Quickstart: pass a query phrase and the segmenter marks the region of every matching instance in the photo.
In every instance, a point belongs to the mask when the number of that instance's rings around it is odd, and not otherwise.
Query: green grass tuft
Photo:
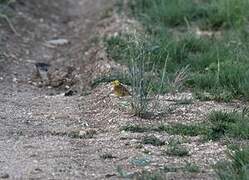
[[[214,167],[215,170],[220,180],[248,180],[249,178],[249,147],[246,147],[242,149],[237,148],[236,150],[232,152],[233,151],[228,152],[228,156],[230,161],[221,161],[217,163]]]
[[[177,135],[192,136],[196,136],[206,134],[208,132],[208,128],[205,126],[200,124],[192,125],[186,125],[178,123],[174,123],[176,124],[166,125],[161,125],[155,130],[157,131],[166,132],[170,134]]]
[[[148,127],[143,127],[139,125],[128,125],[121,127],[121,130],[128,131],[135,133],[141,133],[145,132],[150,131],[150,128]]]
[[[171,156],[177,156],[181,157],[190,155],[189,154],[189,152],[184,146],[183,147],[179,141],[173,139],[173,140],[170,141],[168,145],[168,147],[165,152],[166,155]]]
[[[201,171],[199,166],[197,164],[193,163],[191,163],[187,162],[185,166],[184,165],[183,170],[191,173],[199,173]]]
[[[211,130],[208,135],[208,138],[211,139],[215,140],[220,138],[226,136],[243,139],[249,139],[249,119],[248,115],[244,112],[236,112],[238,111],[230,112],[215,111],[211,112],[208,118],[208,122],[209,121],[211,125],[210,126]]]
[[[142,21],[146,24],[149,24],[165,26],[173,26],[171,27],[188,25],[189,21],[194,22],[200,25],[204,28],[211,28],[215,29],[227,27],[242,26],[247,22],[246,20],[249,16],[247,9],[249,2],[246,0],[235,1],[233,0],[223,0],[215,1],[217,0],[204,1],[182,0],[177,0],[173,1],[169,0],[156,0],[152,1],[148,0],[130,0],[129,3],[132,14]]]

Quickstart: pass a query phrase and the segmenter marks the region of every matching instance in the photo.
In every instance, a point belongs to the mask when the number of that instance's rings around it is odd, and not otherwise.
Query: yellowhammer
[[[121,97],[131,95],[129,91],[121,84],[119,80],[114,80],[116,81],[112,81],[112,83],[115,95],[119,97]]]

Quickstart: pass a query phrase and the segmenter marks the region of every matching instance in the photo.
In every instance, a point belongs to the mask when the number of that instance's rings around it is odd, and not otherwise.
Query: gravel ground
[[[81,110],[79,109],[80,99],[78,95],[66,98],[63,94],[68,87],[54,88],[45,87],[39,88],[28,83],[34,71],[34,64],[37,62],[49,63],[54,67],[61,68],[69,65],[74,67],[79,71],[79,63],[82,63],[83,59],[84,50],[88,45],[89,38],[94,35],[95,27],[101,12],[111,1],[97,0],[56,0],[52,1],[46,0],[40,2],[30,0],[24,1],[18,0],[10,10],[14,15],[11,20],[19,36],[14,35],[4,20],[0,22],[1,51],[0,70],[0,178],[19,179],[88,179],[95,178],[95,169],[86,169],[88,159],[85,157],[95,156],[95,150],[85,141],[75,138],[68,137],[71,132],[78,131],[85,127],[84,121],[81,117]],[[45,44],[48,40],[63,38],[71,41],[68,44],[52,47]]]
[[[205,121],[206,114],[213,110],[225,110],[242,109],[244,105],[240,102],[227,103],[203,102],[196,100],[186,105],[177,105],[170,111],[160,118],[156,117],[145,119],[133,116],[126,103],[131,100],[124,98],[118,98],[111,94],[111,87],[109,83],[102,83],[90,91],[89,84],[95,78],[114,70],[118,71],[127,70],[124,66],[110,60],[101,43],[91,44],[97,32],[99,36],[110,36],[131,30],[130,25],[137,28],[142,28],[135,20],[123,19],[118,14],[109,14],[113,8],[112,0],[46,0],[40,1],[24,0],[17,0],[10,11],[16,14],[10,19],[19,35],[14,35],[4,20],[0,22],[0,179],[117,179],[121,177],[116,168],[120,167],[126,176],[144,170],[153,171],[167,166],[182,167],[188,162],[197,164],[200,168],[199,173],[194,173],[178,171],[165,173],[165,179],[216,179],[215,175],[212,169],[212,165],[219,160],[225,158],[226,145],[222,142],[203,142],[200,137],[185,137],[173,136],[163,132],[156,132],[134,133],[121,131],[120,127],[129,124],[133,124],[153,126],[162,123],[171,123],[177,122],[187,124]],[[164,154],[167,144],[173,138],[180,139],[189,152],[189,156],[183,157],[168,156]],[[44,81],[37,80],[34,66],[37,62],[50,64],[52,68],[49,72],[53,78],[53,83]],[[164,107],[171,106],[173,102],[186,97],[192,99],[192,93],[181,93],[174,96],[168,94],[159,97],[159,106]],[[152,135],[165,142],[165,146],[156,146],[141,143],[143,138]],[[71,97],[63,95],[70,90],[77,93]],[[142,160],[146,160],[148,164],[141,166],[137,164]],[[67,71],[72,68],[72,74]],[[73,76],[78,80],[74,82]],[[60,40],[55,42],[50,40]],[[63,79],[67,79],[66,83]]]

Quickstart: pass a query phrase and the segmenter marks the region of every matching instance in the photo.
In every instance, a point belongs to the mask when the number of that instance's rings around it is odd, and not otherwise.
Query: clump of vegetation
[[[173,156],[177,156],[181,157],[190,155],[189,154],[189,151],[183,146],[181,144],[178,140],[172,139],[173,140],[169,141],[167,150],[165,152],[166,155]]]
[[[127,65],[129,69],[129,73],[125,77],[126,82],[131,86],[132,90],[132,100],[131,105],[135,115],[142,117],[146,117],[150,110],[148,105],[149,103],[149,96],[154,93],[155,94],[160,93],[164,89],[165,85],[167,58],[164,61],[164,68],[159,72],[157,72],[157,67],[160,65],[150,60],[153,59],[157,59],[162,55],[157,53],[158,47],[151,43],[147,43],[146,39],[136,34],[134,35],[125,35],[122,37],[113,37],[105,39],[108,55],[113,59],[119,62],[119,63]],[[183,80],[185,74],[183,72],[179,72],[176,76],[178,79],[178,81],[174,83],[175,87],[179,86],[179,82]]]
[[[179,123],[173,123],[175,124],[167,125],[161,125],[155,130],[157,131],[166,132],[170,134],[176,135],[193,136],[203,135],[207,133],[208,131],[208,127],[204,126],[206,125],[199,124],[187,125]]]
[[[148,95],[150,91],[150,87],[149,86],[150,80],[145,78],[146,59],[147,53],[144,44],[139,41],[141,40],[134,40],[137,41],[136,47],[137,51],[137,52],[132,50],[130,54],[130,62],[131,60],[130,72],[132,84],[132,108],[135,114],[142,117],[143,116],[148,112]]]
[[[198,24],[203,24],[203,28],[215,28],[215,29],[224,27],[243,26],[246,22],[245,18],[249,18],[249,14],[247,10],[249,3],[247,0],[236,1],[232,0],[222,0],[218,1],[214,0],[206,1],[179,0],[172,1],[170,0],[157,0],[153,1],[147,0],[130,0],[129,2],[130,8],[133,14],[145,23],[154,25],[160,24],[166,26],[175,26],[186,25],[190,22],[195,22]]]
[[[196,98],[202,101],[209,101],[226,102],[230,102],[233,98],[233,97],[232,93],[223,89],[224,90],[217,90],[219,89],[215,90],[216,91],[212,93],[202,92],[198,91],[194,93]]]
[[[246,108],[241,112],[235,111],[231,112],[213,111],[209,114],[207,118],[207,122],[203,123],[186,125],[179,123],[175,123],[167,125],[162,124],[162,125],[151,127],[144,127],[137,125],[129,125],[122,127],[122,130],[134,132],[150,132],[155,131],[160,132],[164,132],[175,135],[192,136],[196,136],[200,135],[207,140],[217,140],[223,137],[230,137],[242,139],[249,139],[249,120],[248,111]]]
[[[156,137],[154,136],[145,136],[142,141],[143,144],[150,144],[154,146],[161,146],[166,144],[164,143],[166,142],[162,141]]]
[[[248,114],[246,109],[245,108],[243,112],[232,111],[234,112],[230,112],[214,111],[209,114],[208,119],[211,124],[210,126],[211,130],[208,135],[208,138],[213,140],[218,139],[224,136],[226,136],[244,139],[248,139],[249,137],[249,119]]]
[[[134,35],[122,34],[124,35],[112,37],[105,39],[105,43],[107,51],[110,57],[119,63],[123,64],[128,66],[130,71],[130,76],[125,75],[125,80],[128,84],[133,86],[134,81],[139,81],[143,79],[146,92],[156,93],[177,92],[183,88],[183,84],[187,81],[189,74],[189,67],[186,63],[186,66],[180,67],[175,71],[168,71],[168,64],[172,64],[169,60],[169,49],[165,48],[161,48],[158,43],[152,42],[151,43],[152,39],[143,38],[139,35]],[[176,55],[179,53],[175,51]]]
[[[249,179],[249,147],[246,147],[241,149],[239,148],[238,148],[233,151],[229,151],[228,153],[229,161],[221,161],[216,164],[214,168],[219,178],[219,179],[226,180],[230,180],[234,179],[239,180],[245,180]]]
[[[80,131],[76,130],[68,132],[62,132],[52,131],[48,131],[47,133],[53,136],[64,136],[69,137],[75,139],[88,139],[93,138],[93,137],[96,133],[96,131],[92,129],[85,131]]]
[[[168,165],[163,167],[163,170],[165,173],[170,172],[175,172],[179,171],[180,168],[175,166]]]
[[[149,131],[151,131],[151,128],[147,127],[143,127],[139,125],[135,125],[131,124],[132,125],[128,125],[121,127],[121,130],[125,131],[129,131],[135,133],[141,133]]]
[[[201,124],[187,125],[179,123],[171,123],[173,124],[165,125],[164,124],[157,126],[148,127],[136,125],[128,125],[121,127],[121,130],[128,131],[135,133],[138,132],[138,133],[149,132],[154,132],[152,131],[159,132],[165,132],[174,135],[194,136],[203,135],[209,133],[209,128],[205,124]]]
[[[185,166],[184,165],[183,170],[191,173],[199,173],[201,171],[199,166],[197,164],[193,163],[187,162]]]

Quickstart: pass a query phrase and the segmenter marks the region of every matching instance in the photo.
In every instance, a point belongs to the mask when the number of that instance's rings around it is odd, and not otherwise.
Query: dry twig
[[[19,36],[19,35],[13,25],[9,19],[6,15],[0,13],[0,18],[1,18],[5,19],[8,24],[10,28],[14,33],[15,35]]]

